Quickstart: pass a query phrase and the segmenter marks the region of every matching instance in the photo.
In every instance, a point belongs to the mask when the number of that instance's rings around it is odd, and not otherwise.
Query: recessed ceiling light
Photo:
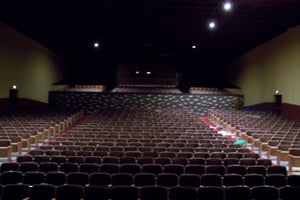
[[[225,11],[229,11],[232,10],[232,3],[228,1],[226,1],[225,3],[224,1],[223,8]]]
[[[146,74],[149,75],[151,74],[151,71],[147,71]]]
[[[194,49],[198,46],[195,45],[193,45],[192,48]]]
[[[99,47],[99,43],[98,42],[94,42],[94,45],[92,45],[96,48],[98,48]]]
[[[210,29],[214,29],[216,26],[216,22],[214,21],[210,21],[208,25]]]

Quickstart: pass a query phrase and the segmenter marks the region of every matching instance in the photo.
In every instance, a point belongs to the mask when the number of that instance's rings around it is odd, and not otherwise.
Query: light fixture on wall
[[[274,113],[280,115],[281,113],[282,97],[282,96],[279,92],[279,90],[276,90],[274,96],[274,105],[273,109]]]
[[[18,107],[18,90],[16,85],[12,85],[11,89],[9,91],[9,95],[10,109],[13,110],[17,109]]]

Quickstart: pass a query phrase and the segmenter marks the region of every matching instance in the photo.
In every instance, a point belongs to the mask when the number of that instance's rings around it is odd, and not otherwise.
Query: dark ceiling
[[[184,63],[186,59],[192,60],[189,64],[198,59],[212,59],[222,61],[242,54],[284,32],[291,27],[300,24],[300,0],[232,0],[233,8],[231,12],[226,12],[222,9],[223,1],[219,0],[66,0],[25,0],[21,1],[11,0],[0,5],[0,16],[2,21],[8,24],[57,53],[61,54],[68,58],[85,58],[94,51],[92,45],[94,41],[99,41],[100,47],[96,50],[105,55],[114,55],[114,59],[121,59],[125,57],[144,57],[148,54],[157,55],[167,55],[175,57]],[[212,19],[216,20],[217,25],[215,30],[208,30],[208,21]],[[196,45],[197,49],[192,49],[192,45]]]

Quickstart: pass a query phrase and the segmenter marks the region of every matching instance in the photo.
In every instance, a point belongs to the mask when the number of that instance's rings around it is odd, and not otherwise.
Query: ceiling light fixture
[[[96,48],[98,48],[99,47],[99,43],[98,42],[94,42],[94,45],[92,45]]]
[[[223,8],[225,11],[229,11],[232,10],[232,3],[228,1],[226,1],[225,3],[224,1]]]
[[[208,25],[210,29],[215,29],[216,25],[216,22],[214,21],[210,21]]]

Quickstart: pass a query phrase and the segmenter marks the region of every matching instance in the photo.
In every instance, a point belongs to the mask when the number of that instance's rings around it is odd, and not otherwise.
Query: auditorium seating
[[[213,88],[199,87],[192,87],[189,89],[189,93],[194,94],[227,94],[227,92],[223,90],[221,90],[217,88]]]
[[[49,184],[36,184],[31,186],[27,184],[9,184],[1,187],[2,192],[1,196],[3,200],[23,199],[27,198],[34,199],[66,199],[66,197],[73,199],[83,199],[85,200],[94,199],[161,199],[165,200],[172,199],[200,199],[198,200],[207,199],[229,200],[248,199],[270,199],[279,200],[277,199],[290,200],[297,199],[300,192],[299,187],[290,186],[288,185],[277,188],[278,187],[267,185],[260,185],[252,187],[251,188],[245,185],[234,185],[225,187],[215,186],[203,186],[199,187],[179,186],[171,186],[169,187],[157,185],[136,186],[124,185],[118,185],[110,187],[95,185],[88,185],[84,186],[69,184],[56,186]]]
[[[300,128],[297,122],[275,114],[270,112],[256,111],[240,111],[218,110],[210,110],[208,117],[217,124],[233,134],[240,139],[245,141],[251,145],[252,152],[256,149],[259,155],[262,156],[265,151],[267,158],[276,157],[276,164],[279,165],[283,162],[288,162],[289,168],[288,166],[289,172],[292,172],[294,167],[300,167],[298,159],[299,155],[297,149],[299,148]]]
[[[23,111],[7,112],[1,113],[0,118],[0,132],[1,136],[0,141],[0,157],[6,157],[10,162],[12,159],[13,154],[21,155],[24,151],[30,151],[32,147],[37,147],[41,143],[45,142],[50,139],[62,132],[64,130],[68,128],[78,120],[83,115],[83,111],[58,110],[47,109],[43,110],[29,110]]]
[[[65,193],[73,191],[84,199],[92,199],[95,194],[103,194],[103,198],[122,198],[121,194],[130,194],[133,198],[149,199],[149,194],[158,191],[156,199],[181,199],[187,191],[192,199],[211,199],[213,194],[216,199],[235,199],[241,191],[247,191],[248,198],[260,197],[264,190],[275,196],[287,196],[299,190],[297,183],[300,175],[289,174],[285,167],[274,165],[270,158],[262,158],[260,154],[251,151],[244,146],[234,145],[235,139],[221,134],[209,127],[194,114],[186,110],[113,110],[109,109],[101,111],[69,129],[62,134],[56,134],[55,140],[50,140],[38,148],[29,151],[27,155],[19,155],[15,161],[1,164],[0,185],[6,195],[10,195],[9,185],[23,185],[26,197],[42,195],[32,188],[36,185],[45,185],[45,195],[53,198],[53,187],[56,199],[62,199]],[[298,189],[283,189],[296,186]]]
[[[175,94],[181,94],[182,92],[177,88],[173,85],[161,84],[123,84],[119,84],[110,92],[115,93],[156,93]]]

